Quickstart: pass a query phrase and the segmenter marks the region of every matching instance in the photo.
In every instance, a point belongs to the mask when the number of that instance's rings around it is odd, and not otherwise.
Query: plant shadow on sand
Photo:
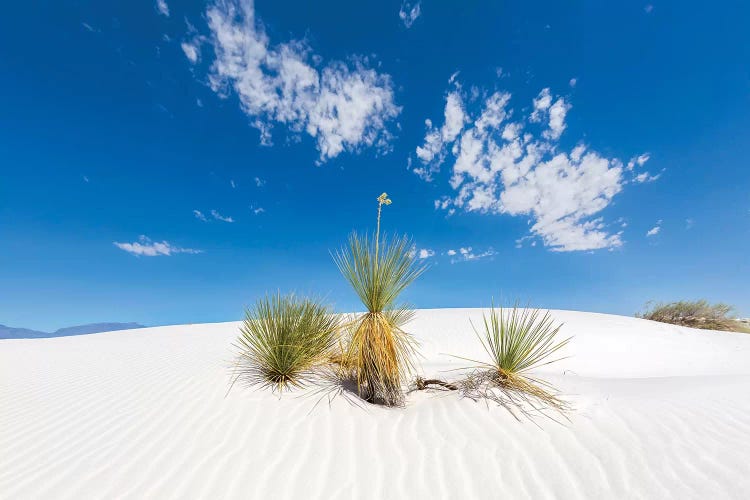
[[[505,409],[517,420],[527,419],[538,425],[535,419],[540,416],[562,424],[560,418],[569,421],[567,414],[574,409],[571,403],[559,397],[559,393],[554,386],[539,378],[520,380],[510,382],[491,369],[481,370],[477,369],[467,373],[457,380],[446,381],[439,379],[424,379],[418,376],[410,387],[408,394],[418,391],[425,391],[435,394],[457,392],[460,397],[477,402],[483,401],[489,410],[491,402]]]
[[[434,396],[447,396],[455,393],[462,399],[468,399],[474,402],[483,401],[489,410],[492,404],[504,408],[518,421],[528,420],[538,426],[537,420],[540,416],[560,424],[564,424],[563,420],[569,422],[568,413],[573,410],[572,404],[561,398],[553,385],[539,378],[523,380],[515,380],[511,383],[501,378],[492,370],[473,370],[454,380],[448,381],[436,378],[427,379],[420,376],[416,377],[409,386],[406,395],[422,391]],[[356,376],[336,368],[329,368],[314,374],[315,391],[303,393],[300,397],[317,399],[310,412],[311,414],[324,400],[330,407],[335,399],[341,398],[351,405],[367,411],[371,408],[390,408],[366,400],[361,397],[357,384]],[[408,400],[404,400],[399,407],[408,406]]]

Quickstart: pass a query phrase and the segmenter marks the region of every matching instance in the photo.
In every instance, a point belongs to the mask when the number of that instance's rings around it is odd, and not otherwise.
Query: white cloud
[[[261,187],[266,184],[266,181],[258,177],[254,177],[254,181],[255,181],[257,187]]]
[[[163,15],[167,17],[169,17],[170,13],[168,5],[166,1],[164,0],[157,0],[156,3],[156,7],[158,12]]]
[[[224,216],[220,214],[217,210],[212,209],[211,212],[212,217],[217,220],[224,222],[230,223],[235,222],[233,218],[229,216]]]
[[[437,171],[445,159],[446,151],[446,145],[454,141],[463,128],[467,118],[459,91],[448,92],[444,114],[444,124],[440,129],[435,128],[430,120],[426,120],[427,132],[424,146],[417,147],[416,152],[417,157],[422,161],[423,165],[429,165],[429,169],[424,166],[413,169],[419,176],[428,181],[432,180],[432,174]]]
[[[236,187],[236,185],[234,181],[235,180],[230,180],[230,184],[233,189],[237,188]]]
[[[241,109],[251,120],[252,126],[259,131],[261,144],[271,144],[273,127],[277,125],[285,126],[294,135],[307,134],[316,141],[320,163],[333,158],[344,152],[357,152],[366,147],[374,147],[383,152],[389,151],[391,136],[387,126],[402,111],[394,102],[394,92],[390,76],[370,68],[368,58],[352,57],[345,61],[333,61],[323,64],[305,41],[297,40],[276,44],[271,43],[262,23],[256,18],[252,2],[229,0],[215,3],[208,8],[206,14],[214,56],[208,79],[210,87],[223,98],[234,92],[239,99]]]
[[[180,46],[188,60],[193,64],[197,63],[200,58],[200,48],[199,43],[193,41],[188,42],[182,42]]]
[[[265,209],[261,207],[255,207],[254,205],[250,205],[252,206],[250,207],[253,213],[253,214],[258,215],[264,213],[265,213]]]
[[[577,78],[571,78],[569,81],[569,83],[570,87],[575,88],[577,84]]]
[[[202,221],[207,221],[207,219],[206,217],[201,211],[197,210],[193,210],[194,217]]]
[[[644,172],[635,176],[633,180],[637,183],[641,183],[652,182],[659,179],[662,175],[660,174],[653,175],[648,172]]]
[[[630,159],[627,164],[626,169],[631,172],[636,166],[642,167],[645,163],[649,161],[650,157],[650,153],[645,153]]]
[[[646,235],[647,237],[654,236],[660,233],[661,228],[662,220],[659,220],[654,227],[647,231]]]
[[[417,156],[423,165],[413,169],[421,177],[430,179],[437,174],[448,157],[452,158],[450,185],[455,194],[435,200],[435,208],[449,211],[458,210],[527,216],[531,219],[531,233],[554,251],[569,251],[614,248],[622,245],[621,231],[612,233],[599,215],[630,180],[625,177],[635,179],[638,174],[631,172],[648,161],[648,154],[633,158],[627,168],[617,158],[608,158],[579,142],[570,152],[560,149],[559,140],[566,128],[565,118],[571,106],[563,97],[553,96],[549,88],[543,89],[533,101],[533,108],[528,116],[516,116],[509,107],[511,96],[504,92],[484,93],[479,90],[467,95],[455,81],[454,89],[446,95],[446,124],[438,129],[429,122],[424,145],[417,148]],[[447,125],[449,98],[451,107],[463,111],[462,126],[453,136],[441,134]],[[657,178],[648,174],[638,182]]]
[[[475,252],[472,247],[460,247],[457,253],[455,250],[449,250],[447,254],[455,257],[450,260],[452,264],[459,262],[479,260],[492,257],[498,253],[491,248],[490,248],[482,252]]]
[[[423,260],[434,256],[435,252],[431,249],[424,248],[419,250],[417,255],[419,259]]]
[[[566,127],[565,120],[567,113],[571,106],[565,102],[561,97],[549,108],[549,130],[545,131],[546,137],[553,140],[559,139]]]
[[[113,242],[114,245],[127,252],[137,256],[168,256],[179,253],[194,254],[202,253],[202,250],[187,248],[176,247],[165,241],[159,242],[154,242],[142,234],[136,242],[129,243]]]
[[[84,182],[89,183],[90,181],[90,179],[85,175],[83,175],[82,177],[84,181]]]
[[[407,29],[411,27],[415,21],[421,14],[421,1],[416,3],[415,5],[411,5],[410,2],[405,0],[402,4],[399,13],[399,17]]]

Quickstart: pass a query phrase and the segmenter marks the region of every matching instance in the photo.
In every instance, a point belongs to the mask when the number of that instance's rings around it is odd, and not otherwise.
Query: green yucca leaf
[[[490,359],[490,363],[482,363],[508,374],[517,374],[560,360],[548,358],[568,344],[570,337],[556,343],[555,337],[563,325],[554,323],[548,311],[543,313],[537,309],[522,309],[515,305],[508,312],[502,308],[495,309],[493,304],[489,314],[483,314],[483,328],[481,332],[472,326]]]
[[[341,272],[354,289],[369,312],[381,312],[393,308],[398,295],[426,270],[426,266],[420,266],[412,249],[413,245],[410,238],[394,236],[390,239],[383,237],[378,243],[377,238],[371,238],[366,234],[361,236],[355,232],[350,235],[348,247],[337,252],[334,256],[334,260]]]

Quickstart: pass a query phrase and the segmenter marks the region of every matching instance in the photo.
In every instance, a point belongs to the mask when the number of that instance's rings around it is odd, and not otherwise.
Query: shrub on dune
[[[478,363],[477,370],[461,383],[463,394],[474,399],[481,397],[492,399],[505,405],[508,401],[504,396],[510,397],[510,402],[517,402],[518,397],[533,404],[534,400],[558,410],[566,409],[567,405],[548,390],[552,387],[545,382],[530,375],[530,370],[558,361],[554,355],[570,342],[570,337],[557,342],[556,337],[562,325],[554,323],[549,313],[536,309],[520,308],[516,304],[508,310],[492,307],[489,313],[484,315],[481,329],[472,326],[490,361],[469,360]],[[496,388],[504,391],[499,395],[494,391]]]
[[[334,260],[342,273],[352,286],[368,311],[357,317],[349,324],[350,332],[344,356],[344,365],[350,367],[356,374],[358,391],[364,399],[389,406],[403,403],[403,380],[411,371],[415,342],[411,336],[403,330],[403,326],[412,318],[413,313],[408,307],[397,303],[399,294],[424,272],[425,267],[418,264],[411,240],[407,236],[380,239],[380,219],[382,206],[390,204],[387,194],[383,193],[378,199],[377,229],[373,238],[352,233],[347,246],[335,254]]]
[[[643,313],[636,315],[640,318],[677,325],[703,329],[733,331],[743,331],[742,325],[731,316],[734,307],[721,303],[711,304],[705,300],[698,300],[694,301],[680,301],[669,303],[647,303],[648,309]]]
[[[317,299],[298,297],[294,294],[282,295],[277,293],[260,298],[253,307],[247,311],[236,346],[239,352],[237,377],[250,383],[269,386],[275,390],[281,390],[304,385],[315,368],[327,362],[337,340],[336,332],[339,326],[339,319],[330,309]]]

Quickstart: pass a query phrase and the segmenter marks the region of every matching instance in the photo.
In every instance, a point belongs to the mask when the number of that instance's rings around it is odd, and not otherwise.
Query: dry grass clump
[[[359,395],[368,401],[389,406],[400,405],[403,401],[403,382],[412,369],[412,357],[416,347],[414,339],[402,328],[412,318],[413,313],[407,306],[397,303],[399,294],[424,272],[425,267],[418,265],[417,258],[412,249],[412,242],[407,236],[380,240],[380,218],[382,206],[390,204],[387,194],[383,193],[378,199],[378,211],[377,228],[374,237],[352,233],[347,246],[335,254],[334,259],[341,272],[354,289],[368,311],[350,322],[346,346],[341,355],[341,366],[355,373]]]
[[[491,400],[509,409],[514,407],[527,414],[530,407],[533,411],[556,410],[562,412],[569,409],[569,405],[554,394],[554,388],[542,380],[529,375],[530,370],[557,361],[561,358],[549,359],[569,342],[570,338],[559,341],[554,340],[562,325],[554,323],[549,313],[534,309],[522,309],[515,305],[508,311],[493,306],[488,314],[483,315],[483,326],[480,331],[471,324],[490,361],[469,360],[477,363],[473,372],[458,382],[459,390],[464,396],[474,400]]]
[[[239,352],[235,380],[242,380],[250,384],[257,384],[279,390],[303,386],[310,378],[314,369],[328,362],[330,355],[336,344],[340,319],[330,309],[317,299],[298,297],[294,294],[284,295],[278,293],[260,298],[253,307],[248,310],[236,346]]]
[[[703,329],[731,331],[744,331],[742,325],[731,316],[734,307],[721,303],[711,304],[705,300],[697,300],[693,301],[680,301],[669,303],[656,303],[650,302],[646,304],[647,308],[645,312],[635,315],[640,318],[677,325]]]

